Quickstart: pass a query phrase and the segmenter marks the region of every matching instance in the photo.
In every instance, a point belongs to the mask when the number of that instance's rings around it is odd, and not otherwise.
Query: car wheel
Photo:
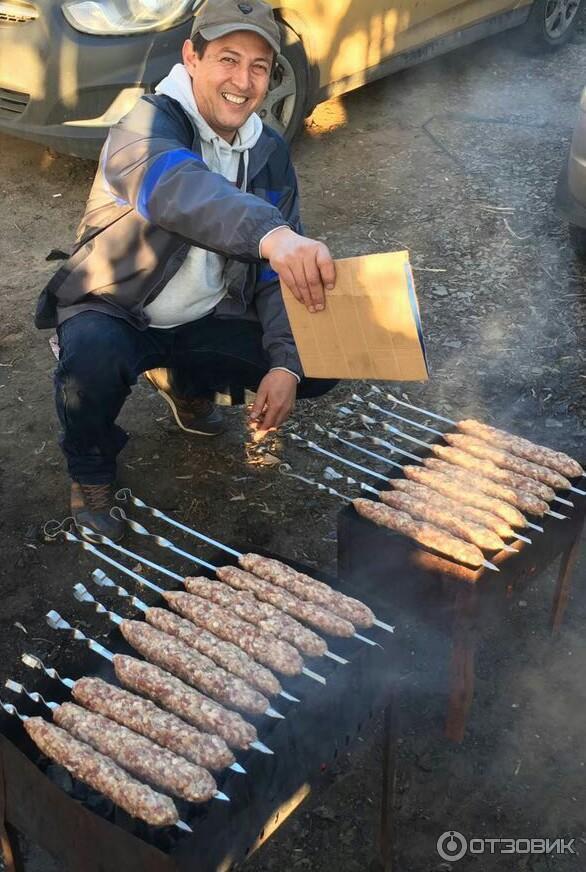
[[[580,226],[569,224],[569,236],[571,245],[576,255],[582,260],[586,261],[586,229]]]
[[[522,29],[522,41],[528,50],[537,51],[548,51],[554,50],[566,44],[572,35],[579,18],[579,14],[582,6],[582,0],[535,0],[531,9],[530,15]]]
[[[281,25],[282,39],[282,51],[277,59],[266,99],[259,110],[259,114],[263,121],[274,129],[290,142],[301,127],[306,114],[309,77],[307,59],[301,41],[293,31],[285,25]]]

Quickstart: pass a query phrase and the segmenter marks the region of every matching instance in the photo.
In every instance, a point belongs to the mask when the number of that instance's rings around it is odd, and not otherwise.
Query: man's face
[[[191,77],[194,95],[200,113],[215,132],[230,143],[239,128],[262,104],[268,89],[273,58],[273,50],[259,34],[246,31],[237,31],[224,37],[209,42],[202,58],[198,57],[190,40],[186,41],[183,47],[183,62]]]

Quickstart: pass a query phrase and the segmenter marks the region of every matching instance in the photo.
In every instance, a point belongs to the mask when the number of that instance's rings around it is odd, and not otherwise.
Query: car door
[[[454,0],[407,0],[405,5],[408,9],[408,24],[397,33],[392,53],[407,51],[433,42],[452,33],[456,33],[481,22],[487,22],[499,15],[528,4],[528,0],[469,0],[460,3]],[[476,38],[482,38],[483,34],[480,30]],[[487,27],[485,35],[489,32]]]
[[[394,54],[413,49],[481,20],[489,18],[521,4],[515,0],[430,0],[297,0],[293,7],[281,8],[282,13],[294,28],[297,23],[312,62],[319,68],[319,81],[322,88],[339,82],[341,87],[328,89],[330,94],[345,90],[344,84],[354,87],[367,78],[366,71],[374,69]]]

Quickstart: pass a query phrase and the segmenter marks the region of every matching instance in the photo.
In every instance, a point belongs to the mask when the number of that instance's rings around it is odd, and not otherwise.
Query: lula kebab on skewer
[[[513,506],[502,500],[496,499],[481,491],[474,488],[470,483],[464,491],[454,479],[428,469],[409,465],[404,466],[394,461],[388,460],[390,464],[402,470],[405,476],[453,498],[457,498],[473,506],[490,511],[500,516],[512,526],[519,527],[530,527],[542,533],[543,528],[527,520],[521,512]],[[388,477],[323,448],[310,440],[306,440],[296,434],[288,433],[289,438],[304,445],[314,451],[388,483]],[[409,453],[397,448],[398,452],[402,454]]]
[[[452,448],[456,448],[470,455],[470,460],[460,465],[504,483],[536,495],[548,502],[555,500],[572,508],[574,503],[555,493],[555,489],[569,490],[581,494],[580,490],[572,486],[568,479],[551,469],[530,462],[500,449],[493,448],[487,443],[461,433],[442,432],[413,421],[365,400],[354,394],[351,401],[365,403],[369,408],[440,437]],[[444,446],[424,441],[384,421],[377,421],[361,412],[357,412],[358,418],[368,426],[378,426],[397,437],[411,442],[432,452],[439,448],[438,456]],[[339,415],[354,415],[353,410],[341,405],[338,409]],[[480,444],[481,449],[469,450]]]
[[[257,588],[256,596],[259,601],[276,607],[291,618],[300,618],[310,626],[337,637],[347,637],[352,636],[371,645],[378,644],[354,631],[354,627],[349,621],[339,618],[335,613],[316,605],[312,602],[304,603],[296,597],[286,597],[282,595],[278,586],[272,585],[261,590]],[[152,533],[132,519],[128,518],[120,507],[115,507],[112,512],[116,511],[135,532],[151,539],[161,546],[207,569],[212,570],[218,578],[220,573],[234,567],[219,567],[179,548],[167,539]],[[187,587],[186,578],[114,542],[106,537],[94,533],[83,525],[80,529],[87,538],[106,545],[111,548],[136,559],[183,584]],[[182,598],[182,592],[167,591],[163,595],[173,609]],[[327,650],[327,645],[319,651],[313,650],[310,656],[327,656],[342,663],[337,656]],[[226,630],[226,624],[215,622],[213,632],[220,634]],[[286,632],[281,625],[280,629],[274,628],[274,633],[281,639],[285,638]],[[207,610],[204,601],[207,597],[207,592],[205,597],[199,597],[201,611]],[[208,603],[207,612],[218,614],[218,609],[210,609]],[[227,620],[229,615],[224,608],[224,614]],[[256,623],[262,622],[262,617]],[[271,610],[272,615],[277,614]]]
[[[451,435],[466,440],[472,438],[457,434],[444,434],[443,438],[448,442],[448,446],[426,442],[384,422],[380,422],[358,411],[357,416],[366,426],[379,426],[401,439],[414,443],[441,458],[445,459],[453,464],[485,477],[490,478],[499,483],[533,495],[546,502],[556,501],[573,508],[572,502],[556,494],[553,487],[536,478],[523,475],[509,468],[504,468],[492,460],[475,455],[467,451],[464,445],[452,444]],[[338,410],[339,415],[354,415],[353,410],[341,405]],[[377,438],[352,431],[352,439]],[[485,442],[486,447],[490,452],[490,448]],[[557,476],[556,472],[551,474]]]
[[[310,485],[319,490],[353,505],[359,514],[379,525],[401,533],[421,544],[435,550],[444,555],[475,568],[482,566],[498,572],[498,567],[486,560],[478,547],[455,536],[430,523],[416,519],[405,512],[398,511],[383,504],[370,499],[354,498],[340,492],[329,486],[281,468],[281,473]],[[364,491],[378,495],[376,489],[355,481]]]
[[[539,516],[547,514],[561,520],[567,517],[549,508],[547,503],[533,494],[512,486],[507,486],[496,481],[476,469],[472,470],[475,474],[472,482],[466,471],[460,466],[449,461],[427,456],[421,457],[388,442],[389,449],[413,460],[432,470],[438,470],[449,476],[461,480],[465,477],[467,486],[471,487],[512,506],[518,510]],[[446,457],[455,453],[467,457],[465,453],[449,447],[433,445],[431,449],[433,453]],[[331,437],[333,431],[325,431]],[[480,465],[485,461],[476,461]],[[420,442],[413,437],[413,441]],[[475,460],[471,458],[473,466]],[[346,442],[352,447],[352,443]],[[338,435],[333,433],[334,438]]]
[[[165,711],[151,701],[97,677],[82,677],[76,680],[62,678],[55,670],[47,669],[39,658],[30,654],[24,654],[21,659],[24,664],[35,669],[42,669],[46,675],[68,688],[74,701],[89,709],[109,718],[202,767],[219,772],[227,767],[241,774],[247,773],[235,760],[234,755],[224,740],[220,736],[203,732],[171,713]],[[33,699],[40,695],[26,691],[23,687],[24,692]]]
[[[371,392],[382,395],[394,403],[412,409],[430,417],[448,424],[498,447],[538,464],[552,468],[570,479],[581,476],[586,476],[586,472],[576,460],[563,452],[556,451],[548,447],[539,445],[522,437],[516,436],[505,431],[471,419],[456,421],[399,399],[375,386],[371,386]]]
[[[258,737],[255,727],[243,718],[241,714],[216,702],[168,671],[146,660],[142,661],[133,656],[114,654],[103,645],[92,639],[64,619],[55,609],[45,615],[46,622],[52,629],[70,633],[73,639],[83,643],[113,666],[116,677],[124,687],[144,695],[200,729],[209,729],[222,737],[230,747],[257,747]]]
[[[55,725],[65,730],[77,740],[86,743],[137,778],[152,785],[157,789],[191,802],[200,803],[210,801],[218,792],[216,782],[208,770],[163,746],[96,711],[85,708],[74,702],[55,703],[47,702],[39,693],[38,701],[50,708]],[[8,680],[4,685],[17,694],[25,690],[19,683]]]
[[[270,634],[263,631],[258,631],[248,623],[237,618],[228,611],[219,607],[212,608],[213,604],[198,597],[197,608],[192,609],[189,616],[182,615],[222,639],[239,646],[254,659],[266,666],[277,671],[286,668],[285,674],[291,675],[300,673],[317,682],[325,684],[324,677],[306,667],[300,655],[294,647]],[[46,534],[52,537],[61,535],[68,541],[73,542],[102,560],[165,598],[175,611],[179,611],[177,604],[181,591],[168,591],[107,555],[88,540],[92,538],[118,551],[134,558],[181,582],[183,577],[147,559],[82,526],[82,539],[59,525],[59,529]],[[338,656],[328,652],[332,658],[337,660]],[[213,568],[204,561],[198,561],[206,566]]]
[[[132,816],[144,821],[152,826],[175,826],[191,834],[192,829],[179,818],[176,806],[171,798],[154,790],[131,776],[121,767],[89,745],[74,738],[70,733],[39,717],[32,717],[19,713],[14,705],[0,701],[0,707],[7,713],[18,717],[30,738],[44,755],[65,768],[72,776],[100,793]]]
[[[491,498],[479,492],[480,508],[474,501],[470,503],[461,499],[461,492],[459,488],[452,487],[445,481],[446,488],[440,490],[418,483],[410,478],[396,478],[388,479],[392,487],[408,493],[412,493],[428,500],[433,500],[451,510],[455,515],[466,518],[492,530],[504,539],[514,538],[531,544],[532,540],[513,529],[512,525],[497,513],[500,501],[496,501],[492,507],[490,502]],[[338,432],[326,431],[320,428],[329,437],[338,441],[385,464],[397,466],[403,470],[418,469],[415,467],[403,467],[387,457],[341,437]],[[345,432],[353,439],[370,441],[375,445],[394,450],[394,446],[384,440],[374,436],[350,430]],[[536,525],[532,525],[538,532],[543,530]]]
[[[341,475],[329,466],[325,470],[326,476],[343,480],[348,484],[357,485],[363,490],[376,496],[386,505],[408,514],[418,520],[426,521],[483,550],[492,551],[504,550],[513,553],[518,553],[518,549],[506,544],[497,533],[484,525],[458,515],[454,513],[448,501],[440,497],[436,500],[430,499],[428,495],[434,493],[423,487],[418,490],[411,489],[392,491],[379,491],[360,481]],[[395,485],[395,480],[391,480],[391,484]]]
[[[250,571],[262,578],[284,588],[299,598],[322,606],[348,620],[356,626],[362,628],[377,626],[388,631],[387,625],[378,619],[365,604],[332,588],[327,584],[294,569],[282,561],[251,553],[246,554],[232,548],[217,540],[179,522],[136,497],[128,488],[124,488],[116,493],[116,498],[122,501],[129,500],[137,507],[148,512],[153,516],[236,558],[243,569]],[[164,547],[168,547],[160,537],[152,537]],[[141,532],[130,520],[125,518],[136,532]],[[373,644],[372,641],[356,634],[363,641]]]

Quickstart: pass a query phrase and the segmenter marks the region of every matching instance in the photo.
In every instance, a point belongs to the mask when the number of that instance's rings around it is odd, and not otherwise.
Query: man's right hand
[[[336,275],[334,262],[326,245],[318,241],[299,235],[288,227],[282,227],[273,231],[262,241],[260,255],[266,259],[299,301],[304,303],[310,312],[322,311],[325,307],[325,290],[332,290],[335,284]]]

